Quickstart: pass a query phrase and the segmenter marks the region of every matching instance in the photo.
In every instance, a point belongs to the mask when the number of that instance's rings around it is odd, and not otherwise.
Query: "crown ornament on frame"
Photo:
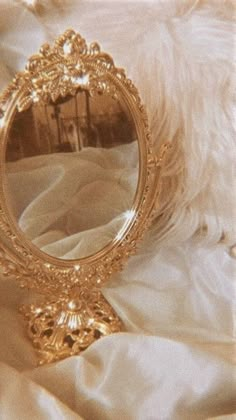
[[[106,71],[112,74],[118,79],[128,85],[136,100],[139,99],[137,90],[134,86],[131,81],[126,79],[124,70],[116,68],[113,60],[107,53],[101,52],[99,44],[95,42],[88,46],[83,38],[73,30],[68,30],[61,36],[56,41],[52,48],[49,44],[45,44],[40,48],[40,53],[31,57],[26,67],[26,71],[18,73],[10,86],[6,91],[2,98],[2,107],[0,113],[0,118],[4,114],[4,103],[8,98],[9,94],[13,92],[23,85],[27,84],[27,90],[20,101],[18,102],[17,107],[20,112],[29,108],[33,103],[42,102],[47,104],[50,100],[54,102],[60,97],[66,97],[68,94],[74,96],[78,88],[88,89],[91,96],[95,94],[102,94],[106,93],[112,96],[116,94],[116,86],[106,76]]]
[[[0,233],[4,240],[0,241],[0,265],[5,276],[16,278],[22,288],[33,289],[48,297],[44,302],[23,307],[22,311],[28,322],[28,333],[38,351],[42,363],[54,361],[74,354],[78,354],[98,338],[122,330],[122,324],[118,317],[102,295],[100,289],[114,272],[121,271],[127,259],[136,253],[137,246],[156,214],[157,198],[159,190],[160,170],[169,146],[165,143],[157,157],[153,151],[146,113],[136,88],[126,76],[124,70],[116,67],[113,60],[108,54],[101,51],[97,42],[88,46],[83,38],[73,30],[68,30],[57,39],[52,47],[48,44],[44,44],[37,55],[32,56],[29,60],[25,71],[17,74],[12,82],[0,97],[0,173],[3,179],[5,175],[4,157],[9,126],[15,112],[24,112],[35,104],[53,104],[62,98],[73,97],[79,89],[87,90],[91,97],[98,95],[108,95],[114,98],[124,97],[135,122],[138,135],[139,149],[139,164],[141,168],[135,200],[131,209],[126,212],[126,222],[121,231],[104,249],[89,257],[71,261],[57,259],[45,254],[32,245],[16,225],[9,211],[5,196],[4,183],[0,181]]]

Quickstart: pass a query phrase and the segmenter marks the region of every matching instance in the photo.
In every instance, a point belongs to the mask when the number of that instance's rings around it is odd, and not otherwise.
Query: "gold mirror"
[[[152,219],[157,196],[161,157],[155,157],[152,148],[146,114],[137,90],[122,69],[115,67],[113,60],[109,55],[101,51],[97,42],[88,46],[83,38],[71,29],[56,40],[53,46],[43,45],[39,54],[31,57],[24,72],[18,74],[0,98],[0,261],[6,275],[16,277],[22,287],[31,288],[47,296],[42,302],[21,308],[28,322],[28,332],[38,350],[42,364],[80,353],[96,339],[122,329],[122,323],[99,291],[114,271],[121,270],[126,259],[135,252],[138,243]]]

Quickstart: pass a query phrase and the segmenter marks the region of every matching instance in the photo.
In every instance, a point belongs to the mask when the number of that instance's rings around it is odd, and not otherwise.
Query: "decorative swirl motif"
[[[100,291],[93,291],[83,290],[83,292],[78,294],[76,300],[63,299],[55,301],[49,301],[39,305],[32,305],[21,308],[21,311],[28,322],[28,333],[33,341],[40,359],[39,364],[50,363],[66,357],[78,354],[84,350],[96,340],[110,334],[119,332],[123,325],[111,307],[102,295]]]
[[[23,76],[27,86],[28,92],[18,104],[18,110],[23,111],[30,107],[33,103],[40,102],[48,103],[50,100],[54,102],[60,97],[64,97],[68,95],[74,95],[79,88],[88,89],[91,95],[95,93],[106,93],[112,95],[116,93],[116,88],[106,76],[107,71],[113,72],[116,76],[120,73],[121,80],[123,76],[123,70],[115,68],[112,58],[107,54],[101,52],[98,43],[92,43],[88,48],[85,41],[79,34],[72,30],[68,30],[60,37],[56,40],[55,45],[51,48],[49,44],[44,44],[40,50],[40,54],[31,57],[26,67],[26,71]]]

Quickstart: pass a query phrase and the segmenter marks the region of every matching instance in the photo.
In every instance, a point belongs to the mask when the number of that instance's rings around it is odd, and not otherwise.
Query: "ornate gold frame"
[[[45,314],[55,320],[58,313],[64,310],[65,304],[71,316],[77,314],[77,324],[85,323],[92,319],[91,311],[88,307],[89,302],[100,301],[102,308],[106,307],[106,318],[111,316],[106,334],[120,329],[120,322],[112,310],[108,313],[107,305],[99,290],[107,281],[113,272],[120,271],[128,257],[136,252],[137,245],[152,220],[158,192],[158,181],[163,151],[159,157],[154,156],[146,113],[137,90],[131,81],[127,78],[123,69],[117,68],[109,55],[101,51],[97,42],[88,46],[83,38],[73,30],[68,30],[56,40],[54,46],[47,44],[43,45],[39,54],[30,57],[25,71],[17,74],[12,82],[0,97],[0,233],[6,240],[0,244],[0,262],[6,276],[15,276],[22,287],[32,288],[43,294],[59,297],[46,305],[41,312],[41,322],[38,334],[34,333],[35,320],[39,318],[38,306],[32,306],[24,310],[29,319],[30,333],[43,355],[45,361],[51,361],[68,355],[77,353],[87,346],[82,344],[89,341],[81,338],[76,340],[77,346],[64,346],[65,333],[59,347],[58,333],[53,345],[50,337],[50,346],[46,335],[42,340],[42,332],[48,327],[45,323]],[[58,259],[45,254],[31,244],[17,226],[7,202],[5,163],[5,154],[9,128],[16,112],[25,110],[36,102],[54,102],[61,96],[74,95],[79,87],[89,90],[91,95],[101,92],[115,97],[121,95],[129,109],[135,122],[139,142],[140,170],[138,186],[133,207],[129,212],[126,224],[121,234],[112,242],[99,252],[89,257],[78,260],[68,261]],[[81,320],[81,306],[87,310],[87,321]]]

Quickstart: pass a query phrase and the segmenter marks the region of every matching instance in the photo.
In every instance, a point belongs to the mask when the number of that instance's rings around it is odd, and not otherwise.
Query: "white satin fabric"
[[[234,409],[234,376],[233,369],[234,349],[232,340],[233,328],[233,261],[222,245],[212,249],[202,248],[190,243],[181,247],[164,249],[155,256],[139,255],[133,258],[124,272],[116,276],[109,288],[104,289],[104,293],[125,324],[127,331],[99,340],[81,355],[47,366],[35,368],[36,356],[26,336],[22,319],[17,310],[19,304],[29,300],[27,292],[19,292],[14,282],[0,281],[0,329],[1,333],[0,350],[0,420],[25,419],[48,419],[52,420],[81,418],[86,419],[168,420],[199,419],[232,413]]]
[[[147,240],[122,273],[116,275],[103,293],[125,323],[126,332],[101,339],[81,355],[50,365],[36,368],[36,355],[26,336],[23,320],[18,312],[18,305],[31,299],[28,293],[19,290],[14,280],[0,278],[0,420],[78,420],[197,420],[215,417],[233,419],[235,411],[235,346],[233,313],[235,306],[235,261],[228,255],[228,247],[222,244],[207,246],[193,238],[181,244],[181,238],[187,236],[183,218],[177,229],[178,244],[172,239],[155,247]],[[200,83],[192,91],[193,79],[203,80],[196,63],[210,66],[209,78],[204,79],[205,86],[214,90],[220,85],[213,75],[233,52],[227,36],[233,13],[223,1],[155,1],[131,3],[117,2],[108,2],[100,8],[100,2],[42,0],[42,14],[34,15],[21,5],[27,1],[0,0],[0,86],[4,87],[16,70],[22,70],[27,57],[35,52],[41,44],[72,25],[91,41],[100,39],[104,48],[114,52],[118,65],[127,66],[129,75],[142,82],[139,86],[150,110],[159,115],[155,107],[159,94],[166,97],[166,104],[173,97],[177,106],[169,110],[171,124],[158,133],[166,138],[167,134],[172,138],[183,120],[189,123],[190,119],[186,110],[198,95]],[[220,182],[226,172],[223,152],[230,142],[227,130],[221,130],[220,159],[212,141],[209,147],[218,166],[212,164],[211,182],[225,199],[201,208],[213,233],[217,215],[224,226],[232,226],[232,219],[228,212],[224,212],[224,205],[231,203]],[[203,107],[199,105],[196,118],[198,131],[197,141],[190,128],[185,142],[191,163],[195,162],[200,172],[201,161],[207,168],[207,142],[213,126],[218,123],[216,136],[219,132],[218,127],[228,125],[221,119],[223,112],[212,123],[210,107],[204,108],[204,116],[200,112]],[[155,80],[149,85],[146,76],[148,62],[159,64],[162,79],[156,78],[156,71],[150,72]],[[226,107],[227,82],[211,103],[217,107],[222,98],[222,107]],[[143,25],[143,32],[135,37],[131,35]],[[196,179],[190,182],[189,188],[198,187]],[[174,67],[176,54],[181,67]],[[188,74],[190,58],[195,60]],[[151,43],[157,58],[152,59]],[[193,212],[185,213],[194,220],[194,205]],[[217,170],[218,184],[213,182]],[[164,107],[159,112],[166,116]],[[196,198],[191,191],[190,200]],[[179,77],[179,85],[173,82]]]

